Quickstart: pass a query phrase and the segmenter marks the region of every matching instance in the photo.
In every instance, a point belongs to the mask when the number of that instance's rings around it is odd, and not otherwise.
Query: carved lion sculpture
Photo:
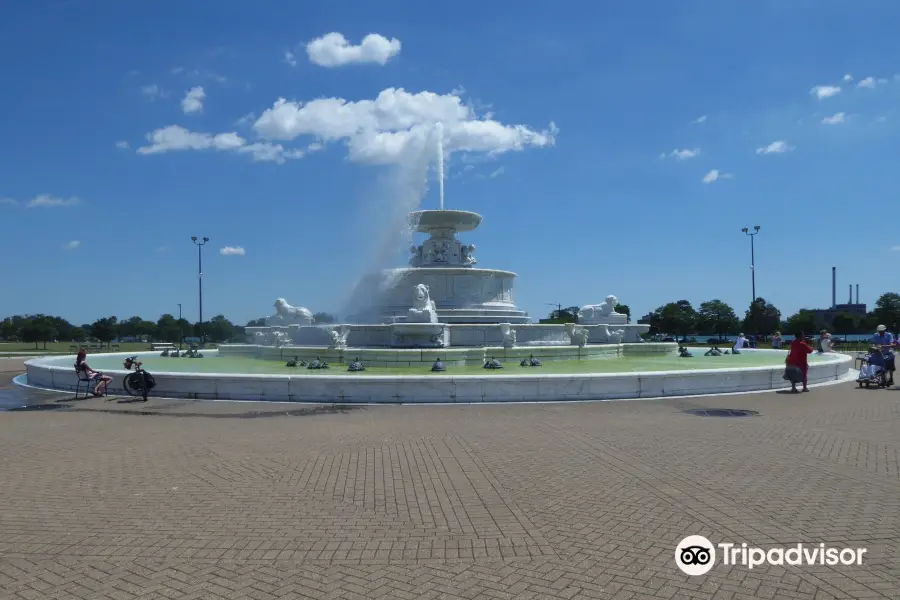
[[[418,284],[414,287],[413,298],[413,308],[409,309],[408,313],[407,322],[414,322],[437,323],[437,318],[436,307],[433,301],[431,300],[428,286],[424,284]]]
[[[600,314],[603,316],[607,316],[611,314],[617,314],[615,308],[619,302],[617,298],[613,295],[608,295],[605,299],[604,303],[600,307]]]
[[[274,304],[276,310],[276,314],[266,320],[266,325],[288,325],[292,324],[309,325],[313,323],[313,314],[309,309],[302,307],[296,307],[292,306],[283,298],[278,298]]]

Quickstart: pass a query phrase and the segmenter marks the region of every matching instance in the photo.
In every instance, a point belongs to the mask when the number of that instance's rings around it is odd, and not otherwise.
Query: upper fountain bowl
[[[481,215],[473,212],[456,210],[423,210],[410,212],[408,216],[408,222],[414,231],[426,233],[436,229],[451,229],[458,232],[467,232],[476,229],[479,225],[482,219]]]

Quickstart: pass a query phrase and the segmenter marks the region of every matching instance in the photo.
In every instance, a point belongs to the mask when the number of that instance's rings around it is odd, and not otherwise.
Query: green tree
[[[47,342],[51,341],[57,337],[58,333],[55,324],[54,318],[44,315],[34,315],[26,320],[21,329],[21,334],[24,342],[35,342],[35,349],[38,349],[39,342],[43,342],[45,350]]]
[[[651,325],[659,332],[673,334],[681,339],[696,330],[698,315],[688,300],[680,300],[658,307],[651,315]]]
[[[795,334],[802,332],[808,334],[813,334],[823,329],[825,325],[821,318],[814,312],[810,310],[802,309],[797,313],[791,316],[785,321],[784,326],[786,333]]]
[[[627,321],[625,322],[631,323],[631,310],[629,306],[625,304],[620,303],[615,307],[615,311],[619,313],[627,315]]]
[[[201,335],[204,339],[215,342],[223,342],[234,336],[234,325],[223,315],[218,315],[203,324],[203,332]]]
[[[772,334],[779,329],[781,321],[781,313],[776,307],[761,297],[757,297],[746,312],[742,327],[748,333],[758,334],[767,336]]]
[[[890,292],[881,295],[876,302],[875,309],[870,313],[873,321],[877,321],[876,326],[882,324],[886,326],[889,331],[896,331],[898,323],[900,325],[900,294]]]
[[[83,342],[86,338],[84,330],[80,327],[74,327],[71,331],[71,340],[78,342]]]
[[[185,322],[189,326],[191,325],[185,321],[181,325],[181,329],[179,326],[179,321],[175,319],[173,315],[167,313],[160,316],[156,324],[156,339],[160,341],[171,342],[171,343],[180,342],[180,332],[183,331],[186,338],[192,334],[192,326],[190,331],[186,331],[184,327]]]
[[[859,326],[858,320],[854,315],[847,313],[839,313],[833,318],[831,326],[834,332],[840,334],[850,334],[858,332]]]
[[[714,334],[719,337],[723,337],[730,333],[736,333],[739,326],[739,319],[730,305],[718,299],[702,302],[698,310],[697,327],[698,332],[704,334]]]
[[[258,318],[260,319],[255,319],[248,321],[245,327],[260,327],[265,326],[265,323],[266,319],[264,318]],[[314,317],[315,319],[315,314]]]
[[[578,321],[579,307],[575,306],[562,308],[552,311],[547,319],[539,320],[540,323],[545,324],[555,324],[574,323]]]
[[[109,344],[117,336],[117,318],[113,316],[99,319],[91,324],[91,336],[102,342]]]
[[[316,324],[329,324],[334,323],[338,320],[335,316],[325,312],[318,312],[313,314],[313,322]],[[264,318],[263,320],[263,326],[264,324]]]

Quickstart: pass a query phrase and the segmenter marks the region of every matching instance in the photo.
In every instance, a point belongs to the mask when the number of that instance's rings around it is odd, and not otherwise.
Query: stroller
[[[882,388],[890,387],[894,384],[893,377],[893,372],[895,369],[895,362],[893,353],[889,350],[884,352],[880,347],[873,347],[867,355],[861,359],[862,362],[859,377],[857,380],[859,386],[868,388],[872,385]]]

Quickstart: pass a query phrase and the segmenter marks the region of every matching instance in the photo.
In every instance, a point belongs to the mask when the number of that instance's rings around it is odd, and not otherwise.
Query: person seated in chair
[[[863,364],[860,369],[859,378],[860,381],[869,380],[873,379],[881,371],[885,369],[885,356],[880,347],[873,345],[867,355],[863,360]]]
[[[692,353],[690,353],[686,347],[680,346],[678,351],[680,357],[693,357]]]
[[[75,367],[81,376],[92,381],[97,381],[92,394],[96,397],[100,397],[106,393],[108,387],[108,383],[112,381],[112,377],[96,371],[91,368],[86,361],[86,349],[83,348],[77,353]],[[101,384],[105,390],[102,394],[100,391]]]

